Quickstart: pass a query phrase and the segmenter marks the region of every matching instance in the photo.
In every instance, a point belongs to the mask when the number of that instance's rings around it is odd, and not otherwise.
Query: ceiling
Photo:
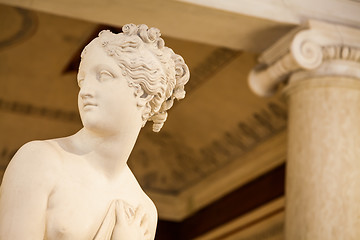
[[[251,93],[247,85],[247,75],[256,64],[257,54],[250,51],[255,48],[232,49],[222,45],[212,45],[192,39],[178,38],[174,34],[164,35],[165,44],[184,57],[190,69],[191,78],[185,89],[187,93],[185,99],[176,103],[169,113],[169,117],[160,133],[152,133],[150,123],[143,128],[129,160],[129,165],[142,186],[157,205],[161,219],[180,221],[247,182],[283,163],[285,158],[286,103],[279,95],[268,99],[261,99]],[[103,24],[2,5],[0,5],[0,165],[2,173],[16,150],[23,144],[31,140],[54,138],[73,134],[82,127],[77,111],[77,100],[76,67],[68,67],[79,61],[79,52],[104,26]],[[117,27],[128,22],[120,22]]]

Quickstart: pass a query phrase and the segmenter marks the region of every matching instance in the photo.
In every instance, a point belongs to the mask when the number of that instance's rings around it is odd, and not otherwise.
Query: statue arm
[[[44,239],[46,220],[46,215],[48,200],[50,194],[55,184],[56,169],[58,168],[54,163],[53,159],[54,152],[48,143],[41,141],[35,141],[26,144],[17,152],[11,161],[5,173],[0,191],[0,240],[5,240],[9,239],[16,240],[40,240]]]

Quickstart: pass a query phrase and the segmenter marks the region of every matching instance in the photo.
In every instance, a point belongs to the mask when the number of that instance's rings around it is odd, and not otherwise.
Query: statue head
[[[129,87],[133,88],[135,97],[138,99],[137,106],[143,109],[142,113],[143,127],[147,121],[153,121],[153,131],[159,132],[163,125],[167,117],[167,112],[172,106],[175,99],[179,100],[185,97],[184,86],[189,79],[189,70],[182,57],[174,53],[170,48],[166,47],[164,41],[160,36],[160,31],[156,28],[149,28],[145,25],[140,25],[128,24],[122,27],[123,33],[115,34],[107,30],[100,32],[97,40],[108,55],[113,58],[120,69],[122,74],[127,81]],[[83,51],[82,56],[86,53],[86,46]]]

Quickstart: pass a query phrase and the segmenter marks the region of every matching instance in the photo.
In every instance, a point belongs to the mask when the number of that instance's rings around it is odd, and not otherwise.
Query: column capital
[[[261,96],[269,96],[273,94],[281,83],[285,82],[296,73],[303,77],[307,74],[314,75],[318,74],[323,75],[339,75],[360,79],[360,29],[317,21],[313,20],[309,20],[306,24],[298,27],[291,31],[263,53],[259,58],[260,64],[253,69],[250,74],[248,79],[250,87],[255,93]]]

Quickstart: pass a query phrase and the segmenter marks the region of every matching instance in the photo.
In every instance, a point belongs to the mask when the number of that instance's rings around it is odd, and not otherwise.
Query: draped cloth
[[[116,217],[117,207],[119,206],[118,201],[122,201],[120,200],[113,200],[110,205],[104,218],[93,240],[112,240],[112,235],[116,222]]]

